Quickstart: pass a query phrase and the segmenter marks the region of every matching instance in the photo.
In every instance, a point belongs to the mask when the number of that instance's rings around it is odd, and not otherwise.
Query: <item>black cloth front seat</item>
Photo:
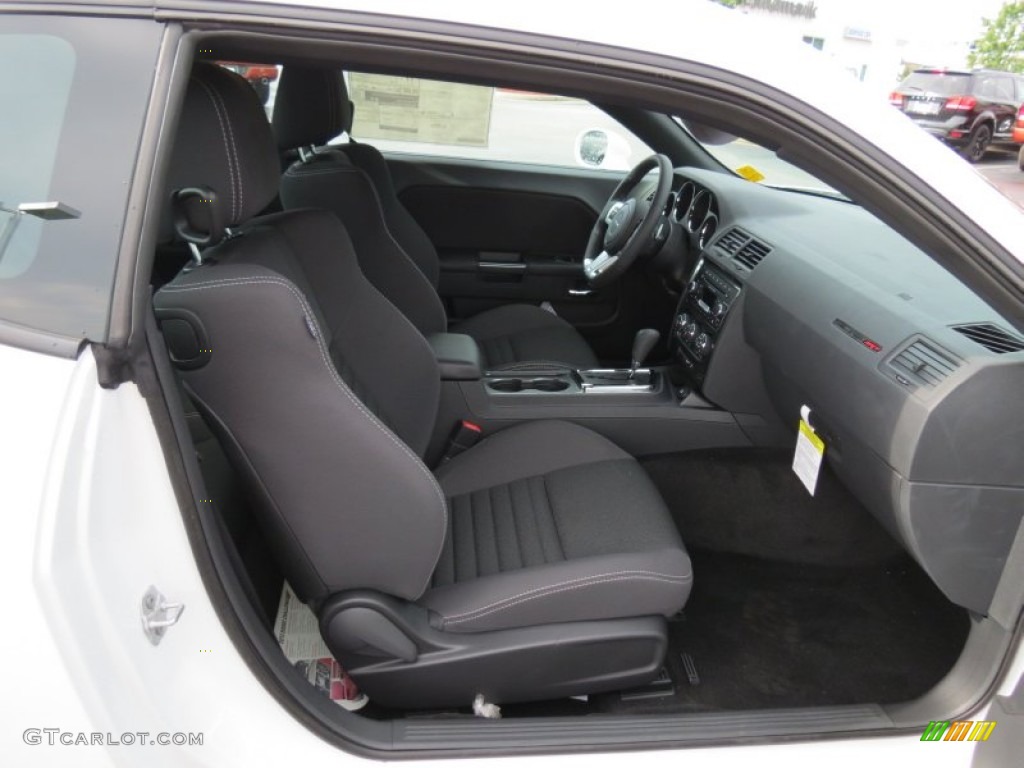
[[[370,145],[354,142],[322,148],[329,140],[351,129],[353,110],[342,74],[336,70],[284,67],[275,96],[273,127],[281,151],[301,149],[300,158],[286,169],[280,185],[281,201],[286,209],[321,208],[335,212],[348,230],[367,278],[425,335],[448,331],[445,309],[437,293],[440,268],[437,252],[422,228],[399,201],[386,163],[380,152]],[[595,355],[582,337],[568,322],[535,305],[517,304],[486,311],[451,327],[450,331],[470,335],[479,343],[487,370],[511,369],[539,364],[591,369],[599,365]]]
[[[283,572],[298,595],[318,612],[327,644],[374,700],[396,706],[467,705],[478,692],[500,702],[585,693],[641,683],[657,674],[666,646],[665,618],[684,606],[692,580],[689,558],[660,495],[637,462],[602,436],[575,424],[542,420],[503,429],[432,472],[422,460],[438,411],[440,383],[437,365],[427,341],[363,275],[346,229],[332,213],[310,209],[254,217],[275,195],[277,151],[257,97],[242,77],[202,62],[191,76],[170,169],[169,191],[198,188],[205,203],[179,207],[179,232],[204,233],[217,217],[232,233],[203,251],[204,264],[186,269],[154,295],[154,309],[185,386],[249,488],[258,520],[268,533]]]

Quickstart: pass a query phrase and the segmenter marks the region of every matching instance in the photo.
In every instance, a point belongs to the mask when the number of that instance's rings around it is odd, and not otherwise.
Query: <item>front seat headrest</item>
[[[175,141],[165,194],[164,239],[169,239],[172,226],[171,201],[176,191],[184,189],[210,190],[210,201],[194,198],[185,205],[184,212],[191,230],[201,232],[214,220],[228,228],[236,226],[259,214],[276,196],[280,173],[280,167],[271,129],[262,105],[253,88],[240,76],[212,63],[197,62],[191,73]],[[203,205],[216,205],[217,211],[204,210]]]
[[[287,66],[282,69],[278,84],[273,115],[273,130],[280,150],[292,150],[299,147],[322,146],[336,136],[350,131],[354,114],[342,71],[330,69]]]

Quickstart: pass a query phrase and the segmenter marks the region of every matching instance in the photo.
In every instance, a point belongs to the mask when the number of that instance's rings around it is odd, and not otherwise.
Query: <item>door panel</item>
[[[582,257],[598,213],[623,175],[615,172],[518,165],[508,163],[454,160],[395,154],[387,158],[400,200],[430,237],[441,259],[440,292],[453,318],[462,318],[505,303],[550,301],[559,315],[573,323],[595,344],[619,316],[619,291],[616,286],[589,294],[582,276]]]

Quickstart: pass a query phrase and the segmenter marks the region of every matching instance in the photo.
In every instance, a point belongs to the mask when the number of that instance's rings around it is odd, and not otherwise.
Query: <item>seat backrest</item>
[[[312,152],[340,134],[350,132],[354,112],[341,71],[287,66],[282,71],[275,99],[273,126],[280,151],[301,149],[299,158],[287,168],[281,183],[281,198],[285,208],[318,207],[333,211],[343,220],[355,243],[364,271],[373,283],[401,309],[424,334],[444,331],[436,326],[438,316],[444,318],[444,310],[436,291],[439,278],[439,258],[429,238],[398,198],[386,161],[374,146],[352,141]],[[411,272],[411,265],[421,274],[417,277]]]
[[[330,213],[311,209],[248,219],[274,198],[277,175],[258,170],[278,163],[270,129],[256,95],[243,79],[212,64],[197,64],[190,81],[171,166],[171,189],[206,187],[231,235],[203,252],[204,265],[187,269],[158,291],[153,302],[173,358],[192,397],[222,441],[237,471],[245,479],[286,577],[300,597],[310,603],[346,589],[369,588],[413,600],[425,590],[443,542],[447,513],[443,494],[421,458],[433,429],[440,389],[438,367],[426,339],[363,276],[345,227]],[[202,230],[205,211],[196,211],[189,230]]]

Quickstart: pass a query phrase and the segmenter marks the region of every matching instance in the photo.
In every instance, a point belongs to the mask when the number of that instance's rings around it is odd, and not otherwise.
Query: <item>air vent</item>
[[[736,228],[730,228],[717,240],[716,246],[729,255],[734,256],[744,243],[751,239],[749,235]]]
[[[921,383],[931,387],[936,386],[957,369],[960,364],[952,355],[927,340],[917,339],[892,358],[889,365],[899,373],[909,376]]]
[[[751,239],[747,244],[743,246],[733,259],[752,271],[764,258],[771,250],[769,246],[755,239]]]
[[[973,325],[953,326],[955,330],[978,344],[997,354],[1001,354],[1020,351],[1024,350],[1024,340],[1014,336],[994,324],[971,324]]]

